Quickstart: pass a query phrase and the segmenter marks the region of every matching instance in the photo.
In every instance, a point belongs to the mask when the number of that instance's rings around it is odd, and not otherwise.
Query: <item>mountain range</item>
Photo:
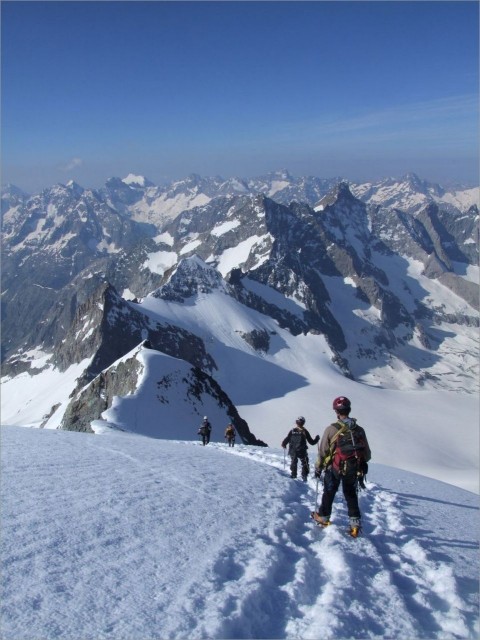
[[[183,425],[213,411],[219,421],[236,421],[244,443],[269,443],[272,430],[249,426],[250,409],[309,388],[317,370],[326,389],[351,384],[356,388],[423,392],[436,391],[474,396],[478,391],[478,188],[448,190],[412,175],[359,185],[341,179],[293,178],[286,170],[254,179],[201,178],[198,174],[160,188],[142,176],[109,179],[102,189],[85,189],[72,181],[29,197],[11,186],[3,191],[2,360],[4,394],[3,422],[90,431],[97,420],[131,431],[131,424],[115,420],[115,404],[128,397],[132,400],[144,393],[157,393],[158,411],[146,417],[139,431],[158,437],[178,438],[178,429],[162,423],[162,412],[174,402]],[[249,378],[239,392],[238,378]]]

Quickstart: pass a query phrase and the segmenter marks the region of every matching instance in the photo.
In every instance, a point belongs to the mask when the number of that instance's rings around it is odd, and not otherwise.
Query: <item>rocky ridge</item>
[[[70,405],[62,424],[69,429],[77,413],[84,415],[81,429],[110,403],[118,389],[104,372],[146,340],[153,350],[180,360],[213,380],[208,387],[213,392],[217,364],[203,337],[170,321],[153,318],[138,304],[147,296],[189,308],[191,299],[217,291],[270,318],[293,335],[322,334],[328,343],[334,364],[348,377],[361,381],[371,380],[372,370],[383,376],[396,362],[413,372],[410,384],[435,387],[452,384],[438,373],[446,353],[454,375],[466,372],[465,390],[475,390],[474,351],[456,355],[448,336],[456,334],[468,345],[475,344],[478,321],[478,284],[472,276],[478,262],[478,209],[473,205],[461,212],[443,208],[432,200],[443,197],[441,191],[419,184],[433,198],[425,207],[409,211],[366,202],[355,196],[355,186],[339,181],[312,206],[307,202],[282,203],[279,194],[293,193],[292,177],[285,173],[256,184],[274,196],[251,192],[252,181],[206,181],[195,175],[188,181],[189,205],[200,198],[202,205],[187,208],[173,218],[157,218],[153,207],[147,220],[140,214],[148,191],[153,203],[157,187],[137,177],[124,181],[110,180],[104,193],[84,189],[72,182],[9,207],[4,216],[3,324],[4,376],[14,376],[23,371],[39,372],[24,355],[37,346],[51,353],[51,364],[61,371],[87,358],[90,362],[71,393],[76,396],[86,387],[89,394],[105,395],[106,401]],[[260,329],[239,332],[243,340],[259,355],[270,353],[273,333]],[[186,197],[186,185],[178,183],[170,188],[171,198]],[[140,370],[132,364],[133,376],[127,387],[138,384]],[[316,182],[315,199],[327,185]],[[302,193],[306,195],[308,182],[305,178]]]

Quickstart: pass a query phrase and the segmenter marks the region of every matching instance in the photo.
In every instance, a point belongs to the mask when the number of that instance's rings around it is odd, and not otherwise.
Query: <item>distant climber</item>
[[[333,408],[337,415],[337,421],[326,428],[318,448],[318,456],[315,466],[315,477],[320,478],[324,470],[324,487],[321,503],[317,511],[311,513],[312,518],[321,526],[329,526],[333,502],[337,491],[341,482],[347,506],[350,525],[350,535],[356,538],[361,531],[361,515],[359,507],[357,491],[358,485],[364,486],[364,477],[369,469],[367,463],[371,457],[371,452],[364,429],[356,423],[356,419],[348,417],[351,411],[351,402],[346,396],[339,396],[333,402]]]
[[[224,436],[227,441],[229,447],[234,447],[236,434],[235,429],[232,423],[229,423],[226,428],[225,432],[225,436]]]
[[[281,444],[282,448],[286,448],[287,444],[290,446],[288,452],[291,458],[290,470],[292,479],[297,477],[298,461],[300,460],[302,468],[302,479],[306,482],[309,472],[309,467],[307,442],[311,445],[317,444],[320,438],[318,434],[313,440],[308,430],[304,426],[305,422],[305,418],[301,416],[296,419],[296,423],[294,428],[292,428]]]
[[[201,435],[203,444],[204,446],[210,442],[210,437],[212,429],[212,428],[207,416],[204,416],[203,422],[202,423],[198,431],[198,434]]]

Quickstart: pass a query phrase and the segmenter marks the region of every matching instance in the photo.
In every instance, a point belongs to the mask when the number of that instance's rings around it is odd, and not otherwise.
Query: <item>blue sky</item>
[[[100,186],[108,177],[142,173],[157,183],[194,172],[204,175],[252,176],[285,167],[295,175],[342,176],[354,180],[416,172],[422,177],[443,183],[454,181],[478,182],[478,3],[465,1],[392,2],[22,2],[2,0],[2,180],[32,191],[73,178],[85,186]]]

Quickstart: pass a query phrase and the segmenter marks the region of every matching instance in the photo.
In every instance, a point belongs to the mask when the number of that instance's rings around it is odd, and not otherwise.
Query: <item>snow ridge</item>
[[[4,427],[2,453],[3,592],[1,613],[4,639],[49,637],[116,638],[266,638],[473,638],[478,636],[478,501],[473,494],[412,474],[372,463],[365,492],[360,494],[365,536],[353,541],[346,533],[347,515],[340,495],[335,501],[332,526],[320,531],[307,516],[315,504],[316,482],[312,477],[307,483],[289,479],[280,450],[241,446],[231,449],[219,442],[204,448],[198,443],[155,440],[119,433],[96,437],[83,434]],[[76,470],[76,481],[71,478],[72,463]]]

